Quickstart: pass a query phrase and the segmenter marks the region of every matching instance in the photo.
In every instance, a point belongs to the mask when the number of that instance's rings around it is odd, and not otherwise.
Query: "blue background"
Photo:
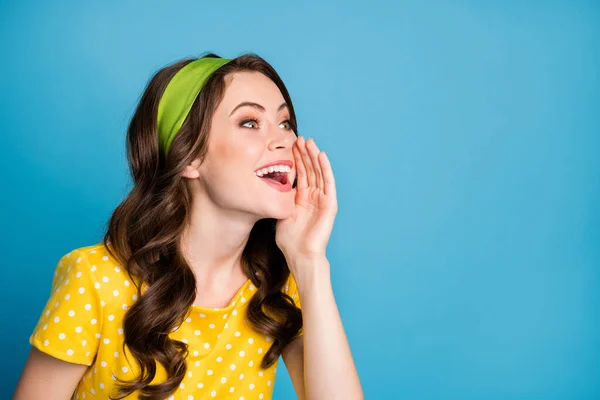
[[[1,218],[1,341],[3,345],[0,399],[11,397],[29,350],[28,338],[48,297],[55,263],[67,250],[99,242],[108,216],[129,190],[124,144],[125,130],[144,85],[156,70],[178,59],[211,51],[230,58],[252,50],[271,62],[287,84],[296,108],[300,132],[328,152],[337,180],[340,209],[329,247],[335,293],[367,399],[596,399],[600,397],[600,3],[590,1],[334,2],[140,2],[0,1],[0,169],[2,175]],[[294,398],[290,379],[281,362],[273,398]]]

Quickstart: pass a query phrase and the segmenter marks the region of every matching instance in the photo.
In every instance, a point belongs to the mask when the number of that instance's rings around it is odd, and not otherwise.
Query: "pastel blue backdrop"
[[[191,2],[163,1],[43,2],[41,1],[0,2],[0,90],[1,252],[1,399],[10,398],[29,350],[28,338],[48,297],[55,263],[67,250],[99,242],[109,213],[123,198],[129,186],[124,148],[125,129],[144,85],[156,70],[180,58],[213,51],[227,58],[254,51],[272,63],[287,84],[298,113],[300,135],[313,138],[329,155],[338,183],[340,209],[329,247],[334,290],[367,399],[600,399],[600,4],[592,1],[326,2]],[[274,390],[274,399],[295,398],[289,377],[282,366]]]

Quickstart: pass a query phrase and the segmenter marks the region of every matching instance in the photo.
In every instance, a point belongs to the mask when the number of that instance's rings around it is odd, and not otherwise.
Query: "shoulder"
[[[55,271],[55,277],[66,276],[74,276],[80,278],[83,274],[92,281],[99,281],[104,274],[111,270],[115,270],[116,272],[120,272],[121,268],[119,264],[110,254],[103,243],[72,249],[61,257]]]
[[[124,313],[137,298],[136,290],[123,266],[110,254],[105,246],[101,243],[90,246],[76,248],[63,255],[58,262],[54,275],[51,292],[44,309],[30,338],[30,343],[42,351],[62,360],[91,365],[100,344],[100,337],[114,335],[114,329],[107,330],[106,326],[121,318]]]
[[[78,248],[72,250],[63,257],[71,258],[76,257],[76,262],[84,261],[94,267],[91,272],[100,273],[105,272],[109,269],[115,269],[120,273],[121,264],[109,251],[103,242],[92,245]]]
[[[59,258],[55,270],[50,295],[40,318],[29,340],[32,345],[44,352],[62,360],[83,364],[90,365],[97,349],[98,337],[102,329],[104,303],[100,294],[100,283],[94,267],[94,246],[73,249]]]
[[[61,284],[81,293],[93,289],[102,303],[118,300],[123,294],[129,297],[137,291],[125,268],[118,259],[109,252],[103,242],[92,245],[73,249],[60,258],[54,276],[53,290]]]

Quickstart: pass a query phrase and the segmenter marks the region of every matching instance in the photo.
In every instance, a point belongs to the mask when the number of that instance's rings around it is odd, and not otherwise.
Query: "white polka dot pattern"
[[[139,373],[139,365],[132,364],[135,360],[127,347],[123,355],[124,334],[123,319],[127,311],[138,299],[137,282],[132,281],[127,272],[107,251],[103,243],[76,249],[61,258],[55,270],[50,296],[29,342],[42,351],[59,359],[88,366],[74,393],[74,399],[104,399],[115,393],[117,378],[130,379]],[[169,399],[233,398],[238,399],[271,399],[277,363],[266,369],[261,368],[262,359],[273,343],[273,339],[251,329],[246,317],[247,307],[257,288],[249,279],[237,292],[225,308],[192,306],[181,324],[171,332],[170,337],[188,344],[187,372],[177,391]],[[291,274],[283,289],[299,307],[299,298],[294,280]],[[159,363],[153,384],[164,381],[167,377],[163,367]],[[142,297],[149,288],[144,282],[141,293]],[[137,398],[136,392],[131,398]]]
[[[75,250],[61,258],[55,270],[50,297],[34,332],[30,338],[30,343],[37,347],[43,347],[45,352],[57,358],[80,364],[91,365],[100,343],[96,335],[103,327],[95,321],[102,320],[102,310],[99,293],[94,287],[98,280],[94,273],[90,269],[90,265],[84,252]]]

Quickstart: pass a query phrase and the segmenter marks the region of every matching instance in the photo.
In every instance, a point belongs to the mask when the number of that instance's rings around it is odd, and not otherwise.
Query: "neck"
[[[219,207],[205,197],[197,196],[192,207],[191,222],[184,230],[180,244],[183,254],[193,270],[197,281],[209,282],[214,281],[229,281],[233,276],[238,276],[242,273],[241,262],[241,256],[249,237],[250,232],[256,222],[256,216],[224,209]]]

